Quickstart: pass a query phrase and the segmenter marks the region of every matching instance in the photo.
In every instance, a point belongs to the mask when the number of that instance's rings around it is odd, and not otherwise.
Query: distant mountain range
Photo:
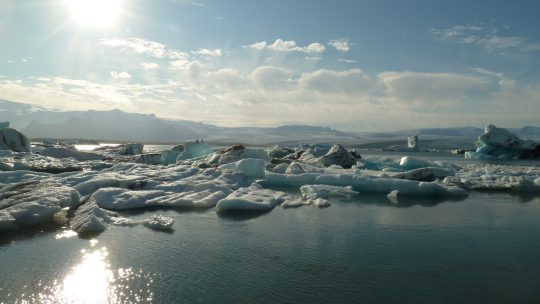
[[[18,129],[31,138],[54,138],[71,139],[80,138],[113,141],[133,141],[163,143],[174,143],[201,138],[201,139],[226,142],[237,142],[258,143],[277,142],[290,139],[299,140],[313,138],[351,138],[352,134],[339,131],[326,127],[294,125],[289,125],[272,128],[259,128],[255,127],[233,128],[221,127],[185,120],[170,120],[157,117],[152,114],[127,113],[120,110],[102,111],[52,111],[36,106],[4,100],[0,100],[0,121],[11,121],[11,126]]]
[[[152,114],[127,113],[120,110],[102,111],[67,111],[51,110],[38,106],[4,100],[0,100],[0,121],[10,121],[12,127],[18,129],[31,138],[52,138],[73,139],[78,138],[113,141],[136,141],[150,143],[176,143],[199,138],[215,142],[257,144],[280,143],[302,141],[311,142],[353,142],[359,140],[373,139],[381,141],[401,138],[417,134],[423,137],[443,137],[476,138],[483,133],[483,129],[475,127],[447,128],[433,128],[376,133],[357,133],[343,132],[327,127],[299,125],[287,125],[271,128],[249,127],[232,128],[222,127],[186,120],[174,120],[159,118]],[[527,137],[540,138],[540,127],[529,126],[517,129],[509,129],[520,136]]]

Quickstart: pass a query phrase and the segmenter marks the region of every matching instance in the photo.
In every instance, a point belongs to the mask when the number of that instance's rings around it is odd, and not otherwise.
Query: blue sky
[[[345,130],[382,130],[423,127],[480,126],[490,123],[511,127],[533,124],[540,125],[540,20],[540,1],[263,1],[163,0],[159,1],[127,0],[95,0],[83,9],[86,0],[0,0],[0,98],[64,110],[111,109],[154,114],[164,117],[194,120],[226,126],[272,126],[284,124],[305,124],[329,126]]]

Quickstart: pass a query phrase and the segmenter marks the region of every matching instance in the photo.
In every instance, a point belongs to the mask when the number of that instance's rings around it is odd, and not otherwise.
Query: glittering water
[[[81,239],[69,232],[45,227],[42,231],[0,235],[0,302],[7,303],[265,303],[536,303],[540,301],[540,290],[537,285],[540,280],[540,240],[537,233],[540,227],[540,198],[533,196],[514,196],[506,194],[473,193],[469,198],[460,201],[400,200],[397,205],[380,196],[365,196],[343,201],[333,200],[331,208],[321,209],[310,207],[287,209],[277,208],[267,214],[251,215],[219,216],[212,210],[196,212],[192,211],[157,210],[123,214],[135,218],[148,217],[148,213],[159,212],[175,218],[175,231],[171,233],[158,232],[141,227],[112,227],[94,239]]]

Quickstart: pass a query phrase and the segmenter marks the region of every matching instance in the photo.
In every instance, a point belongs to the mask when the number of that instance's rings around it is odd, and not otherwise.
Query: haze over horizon
[[[220,126],[273,126],[294,124],[326,126],[346,131],[369,131],[434,127],[479,126],[491,123],[508,127],[539,125],[540,101],[540,21],[537,17],[540,7],[539,1],[472,3],[466,1],[436,2],[428,1],[334,1],[330,2],[294,1],[256,2],[252,1],[182,0],[145,1],[139,0],[29,0],[25,1],[3,0],[0,6],[0,99],[32,104],[46,108],[79,111],[120,109],[127,112],[154,114],[160,117],[197,121]]]

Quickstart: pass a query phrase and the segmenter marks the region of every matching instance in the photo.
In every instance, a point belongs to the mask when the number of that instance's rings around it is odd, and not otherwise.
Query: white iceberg
[[[242,145],[236,145],[224,150],[216,152],[211,155],[207,157],[206,162],[209,164],[213,164],[222,165],[238,161],[244,159],[260,159],[269,162],[270,158],[265,150],[261,149],[252,148],[248,148]]]
[[[201,140],[195,140],[197,141],[190,142],[186,142],[184,145],[184,151],[177,157],[177,161],[179,161],[196,158],[203,157],[208,155],[214,152],[214,150],[205,142]]]
[[[0,128],[0,150],[10,150],[16,152],[31,152],[31,148],[30,141],[25,135],[18,131],[14,129],[10,128]]]
[[[13,230],[25,227],[41,224],[48,222],[52,222],[55,214],[65,208],[74,208],[80,203],[79,193],[73,188],[55,183],[33,180],[24,182],[6,185],[0,189],[0,231]]]
[[[216,208],[218,212],[231,211],[247,211],[245,210],[254,211],[267,211],[284,202],[290,196],[284,192],[267,189],[262,188],[259,184],[254,183],[249,187],[240,188],[226,197],[222,199],[217,203]]]
[[[249,159],[243,159],[233,163],[230,163],[220,166],[219,169],[224,170],[235,170],[244,173],[247,177],[252,178],[265,178],[265,164],[264,160],[260,159],[253,159],[247,158]]]
[[[540,158],[540,144],[537,143],[531,140],[522,140],[514,134],[505,129],[497,127],[493,125],[488,125],[485,129],[484,134],[479,137],[477,144],[478,148],[475,152],[465,152],[465,158],[485,160],[492,160],[497,159],[501,160],[520,159],[535,159]]]

